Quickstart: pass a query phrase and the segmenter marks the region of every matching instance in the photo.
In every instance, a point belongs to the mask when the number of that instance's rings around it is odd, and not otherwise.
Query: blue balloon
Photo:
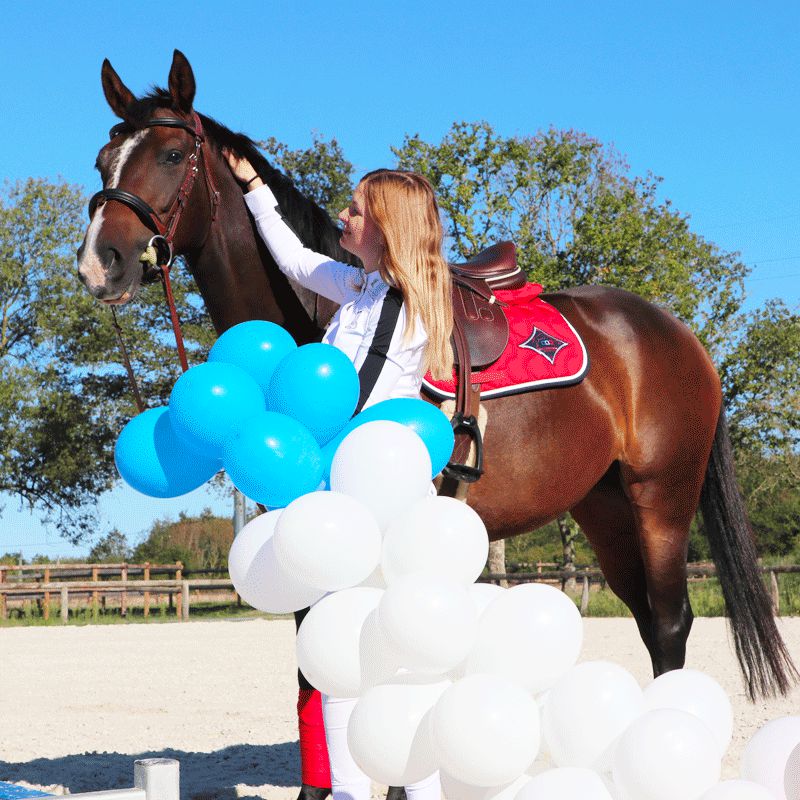
[[[277,324],[264,320],[253,320],[238,324],[230,328],[219,337],[211,349],[207,361],[233,364],[244,370],[254,378],[266,395],[272,374],[280,361],[291,352],[297,349],[297,345],[289,332]]]
[[[398,422],[415,431],[424,442],[431,458],[432,468],[432,477],[437,475],[450,460],[454,444],[454,435],[452,426],[446,415],[436,406],[417,398],[394,398],[374,404],[365,409],[357,415],[330,441],[323,447],[322,451],[325,468],[323,475],[324,480],[330,482],[330,465],[336,450],[343,439],[353,430],[364,423],[379,420]]]
[[[225,443],[242,421],[265,409],[265,398],[256,381],[241,368],[225,363],[218,362],[201,364],[191,368],[176,381],[169,399],[170,419],[176,433],[193,450],[206,457],[221,458]]]
[[[267,396],[267,403],[269,410],[290,416],[308,428],[320,445],[324,444],[336,435],[350,419],[358,402],[360,387],[358,375],[351,361],[342,351],[331,345],[319,343],[303,345],[285,357],[274,371]]]
[[[201,457],[189,449],[173,430],[167,406],[146,410],[135,417],[125,426],[117,440],[114,455],[117,468],[124,481],[136,490],[147,496],[161,498],[172,498],[188,493],[202,485],[223,468],[220,459]]]
[[[227,443],[224,451],[223,464],[234,485],[247,497],[270,508],[283,508],[299,496],[317,489],[321,481],[323,466],[319,445],[309,431],[299,422],[282,414],[266,411],[250,418]]]

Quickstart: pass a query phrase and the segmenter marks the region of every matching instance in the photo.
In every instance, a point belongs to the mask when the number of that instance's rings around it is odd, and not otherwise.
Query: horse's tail
[[[764,584],[758,563],[754,539],[744,504],[735,477],[729,433],[723,407],[719,416],[700,501],[707,537],[726,605],[738,660],[746,681],[750,698],[786,693],[799,676],[776,626],[772,602]]]

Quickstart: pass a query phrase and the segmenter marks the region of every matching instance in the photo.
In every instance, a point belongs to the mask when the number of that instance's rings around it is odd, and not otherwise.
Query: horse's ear
[[[128,110],[129,106],[136,100],[131,91],[125,86],[112,66],[108,59],[105,59],[102,66],[101,73],[101,81],[104,93],[108,103],[114,113],[123,120],[127,120]]]
[[[168,81],[169,90],[175,107],[181,111],[188,114],[192,109],[196,88],[195,79],[190,65],[183,53],[176,49],[174,53]]]

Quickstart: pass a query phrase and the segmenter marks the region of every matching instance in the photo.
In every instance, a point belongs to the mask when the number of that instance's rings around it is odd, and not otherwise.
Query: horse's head
[[[101,75],[104,94],[112,110],[123,121],[111,129],[111,139],[99,152],[96,164],[102,178],[103,190],[94,196],[90,204],[91,221],[77,255],[80,278],[94,297],[108,304],[122,304],[132,299],[142,283],[159,278],[158,264],[167,263],[173,253],[184,253],[203,243],[211,224],[215,190],[200,119],[193,110],[195,81],[191,67],[184,55],[176,49],[168,79],[169,92],[160,91],[141,99],[135,98],[106,59],[103,64]],[[194,213],[180,214],[191,203]]]

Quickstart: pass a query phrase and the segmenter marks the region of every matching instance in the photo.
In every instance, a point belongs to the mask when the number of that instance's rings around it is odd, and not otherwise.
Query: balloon
[[[784,788],[787,800],[800,800],[800,743],[792,751],[787,761],[784,776]]]
[[[389,585],[398,578],[414,573],[423,572],[448,578],[465,586],[473,584],[483,570],[488,555],[489,541],[486,528],[478,514],[465,503],[453,498],[433,496],[419,501],[387,528],[383,544],[381,562],[384,575]]]
[[[413,430],[423,441],[429,453],[432,465],[431,477],[436,476],[450,460],[454,444],[454,435],[452,426],[446,415],[435,405],[416,398],[394,398],[377,403],[366,408],[353,418],[332,442],[335,450],[347,434],[359,426],[368,422],[381,420],[397,422]]]
[[[383,592],[378,589],[358,587],[334,592],[324,597],[311,608],[301,624],[297,634],[296,645],[298,666],[308,681],[318,690],[330,696],[341,698],[358,697],[361,685],[360,654],[359,643],[364,622],[380,601]]]
[[[531,776],[524,774],[512,782],[498,786],[488,787],[480,787],[464,783],[443,771],[440,771],[440,780],[442,789],[447,800],[515,800],[521,788],[531,780]]]
[[[468,676],[458,681],[445,691],[433,710],[431,721],[433,742],[440,767],[459,781],[478,786],[497,786],[516,780],[535,759],[540,743],[539,713],[535,702],[528,692],[502,676],[481,674]]]
[[[303,424],[281,414],[263,411],[248,420],[227,443],[224,450],[223,463],[232,482],[248,498],[272,508],[283,507],[302,495],[315,490],[321,481],[322,461],[319,446]]]
[[[228,565],[230,576],[236,590],[245,602],[257,609],[271,613],[280,614],[296,611],[307,607],[319,600],[325,592],[318,589],[304,585],[280,568],[273,547],[273,536],[276,523],[283,512],[279,509],[258,516],[246,524],[235,538],[229,553]]]
[[[408,669],[431,672],[445,672],[460,663],[470,650],[475,638],[477,617],[473,603],[466,589],[452,581],[423,574],[412,574],[396,581],[388,587],[378,607],[378,618],[381,629],[402,660],[402,666]]]
[[[409,429],[395,422],[376,421],[362,425],[347,435],[340,445],[333,459],[331,470],[331,489],[357,498],[373,512],[381,530],[385,529],[414,503],[429,495],[430,489],[430,457],[421,439]]]
[[[549,691],[542,713],[542,730],[553,762],[560,767],[577,767],[602,770],[611,769],[611,748],[630,723],[645,711],[642,691],[636,680],[627,670],[616,664],[604,661],[588,661],[577,665],[566,671]]]
[[[359,642],[359,653],[361,684],[359,694],[363,694],[369,689],[381,683],[390,682],[398,675],[402,668],[402,660],[400,655],[391,644],[380,627],[377,608],[375,608],[366,618],[362,626]]]
[[[542,584],[522,584],[506,590],[487,606],[479,621],[476,643],[465,664],[467,673],[494,673],[504,675],[534,693],[542,691],[552,686],[563,673],[576,662],[582,645],[583,627],[579,611],[572,600],[566,595],[553,587]]]
[[[170,395],[169,405],[170,419],[176,432],[191,449],[207,457],[222,458],[224,446],[239,425],[247,419],[265,409],[264,396],[255,380],[243,370],[234,365],[221,363],[206,363],[192,367],[177,380]]]
[[[285,356],[276,367],[270,380],[267,397],[269,410],[290,416],[305,425],[321,446],[336,435],[349,420],[355,409],[359,399],[360,387],[358,375],[350,359],[339,349],[329,344],[313,343],[302,346]]]
[[[275,537],[276,554],[285,571],[307,584],[329,591],[334,591],[354,586],[367,578],[374,570],[379,561],[381,549],[381,533],[371,512],[354,498],[335,492],[312,492],[296,499],[287,507],[276,528]]]
[[[146,410],[130,420],[121,432],[116,444],[114,454],[116,466],[123,480],[136,490],[147,496],[161,498],[172,498],[188,493],[202,485],[223,467],[219,458],[198,456],[176,434],[171,424],[167,406],[165,406]]]
[[[745,746],[742,754],[740,775],[744,779],[756,782],[764,786],[772,792],[778,800],[786,800],[785,783],[785,774],[789,757],[800,743],[800,716],[786,716],[771,721],[760,728]]]
[[[476,610],[478,621],[483,612],[490,602],[497,598],[497,596],[505,591],[505,589],[495,584],[483,583],[474,583],[467,587],[468,594],[472,600]],[[450,679],[454,681],[465,677],[466,673],[466,659],[447,673]]]
[[[644,695],[645,709],[650,710],[658,708],[674,708],[694,714],[704,721],[712,731],[717,739],[720,749],[720,753],[724,755],[732,738],[733,728],[733,712],[731,702],[725,690],[712,678],[701,671],[690,669],[671,670],[661,675],[645,688]]]
[[[437,770],[430,738],[429,712],[449,685],[449,681],[426,683],[414,676],[404,676],[370,689],[358,700],[348,726],[348,744],[355,763],[372,779],[392,786],[401,786],[420,781]]]
[[[591,769],[576,767],[564,767],[545,771],[532,778],[517,795],[515,800],[552,800],[556,798],[560,800],[612,800],[612,797],[600,776]]]
[[[776,800],[775,795],[763,786],[752,781],[740,780],[730,780],[719,783],[702,796],[699,800]]]
[[[289,332],[277,324],[263,320],[252,320],[237,324],[225,331],[217,340],[209,352],[207,361],[232,364],[246,371],[258,384],[266,395],[272,374],[280,361],[298,347]]]
[[[613,755],[613,778],[623,800],[675,800],[679,798],[698,798],[719,781],[721,770],[721,758],[716,740],[707,725],[694,715],[674,709],[657,709],[644,714],[632,723],[619,739]]]

